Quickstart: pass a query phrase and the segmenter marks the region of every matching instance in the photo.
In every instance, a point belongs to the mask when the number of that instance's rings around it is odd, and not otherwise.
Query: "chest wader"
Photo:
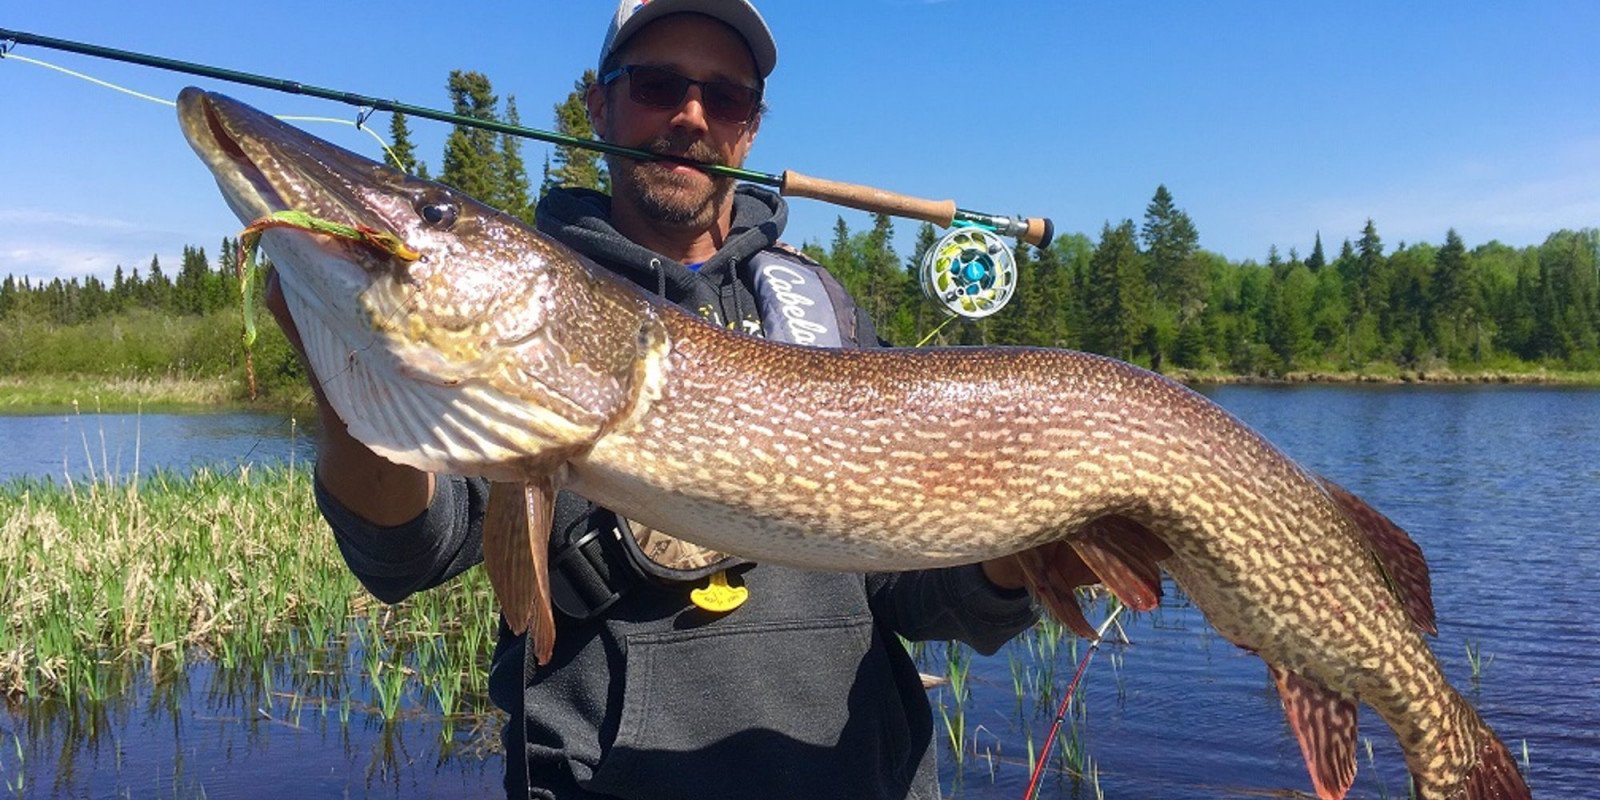
[[[632,588],[646,582],[658,585],[688,587],[727,572],[751,566],[749,562],[705,548],[628,520],[565,490],[557,495],[550,541],[549,579],[552,605],[558,613],[558,632],[598,620]],[[805,346],[861,347],[857,307],[839,282],[819,265],[785,245],[754,253],[740,268],[740,278],[753,290],[764,338]],[[523,649],[522,767],[529,796],[532,776],[527,773],[527,689],[539,668],[530,648]],[[867,346],[876,346],[876,333],[869,330]]]

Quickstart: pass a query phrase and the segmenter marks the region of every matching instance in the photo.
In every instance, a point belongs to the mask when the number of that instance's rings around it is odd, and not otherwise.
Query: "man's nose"
[[[709,128],[705,112],[703,96],[700,87],[696,85],[689,86],[672,119],[673,126],[688,128],[704,133]]]

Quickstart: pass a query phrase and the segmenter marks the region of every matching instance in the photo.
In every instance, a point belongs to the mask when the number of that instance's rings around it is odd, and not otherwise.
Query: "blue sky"
[[[1441,240],[1452,226],[1472,245],[1495,239],[1516,245],[1535,244],[1556,229],[1600,226],[1600,4],[1588,2],[1476,3],[1075,2],[867,0],[767,1],[762,9],[779,42],[779,63],[767,93],[771,109],[747,167],[774,173],[787,169],[931,198],[953,198],[965,209],[1053,217],[1059,230],[1097,234],[1105,222],[1140,217],[1157,184],[1165,183],[1196,223],[1203,247],[1234,259],[1264,259],[1270,245],[1307,253],[1318,230],[1331,249],[1373,217],[1386,244]],[[586,0],[472,4],[410,3],[99,2],[12,2],[0,7],[0,27],[188,60],[434,107],[446,106],[445,79],[451,68],[483,71],[502,97],[515,95],[525,124],[552,127],[551,107],[593,61],[614,3]],[[172,269],[185,243],[215,247],[239,227],[179,132],[171,110],[11,58],[0,62],[0,275],[69,276],[146,266],[154,254]],[[233,95],[274,113],[356,117],[352,107],[21,45],[14,52],[169,99],[190,82]],[[865,214],[801,199],[791,203],[790,242],[827,241],[838,214],[857,230],[869,224]],[[448,126],[418,119],[412,129],[422,157],[436,168]],[[375,157],[377,143],[345,125],[305,124],[316,134]],[[546,146],[529,141],[524,155],[536,173]],[[904,254],[915,226],[905,221],[896,240]]]

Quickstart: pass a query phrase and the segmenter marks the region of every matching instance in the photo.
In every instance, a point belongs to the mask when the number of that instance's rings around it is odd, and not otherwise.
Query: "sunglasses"
[[[663,67],[627,64],[600,77],[600,85],[608,86],[624,75],[629,75],[629,97],[634,102],[647,107],[662,109],[676,109],[683,103],[690,86],[699,86],[701,93],[701,102],[706,114],[710,117],[726,123],[743,124],[750,122],[759,110],[762,96],[761,90],[723,80],[701,81],[695,80]]]

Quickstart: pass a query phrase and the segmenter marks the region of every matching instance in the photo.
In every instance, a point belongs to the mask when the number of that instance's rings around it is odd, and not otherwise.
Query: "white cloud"
[[[47,281],[58,277],[65,279],[95,275],[108,279],[119,265],[129,272],[136,268],[146,270],[152,256],[158,257],[166,271],[173,272],[179,267],[183,246],[194,243],[193,235],[155,228],[125,219],[96,216],[36,208],[0,208],[0,273]]]

